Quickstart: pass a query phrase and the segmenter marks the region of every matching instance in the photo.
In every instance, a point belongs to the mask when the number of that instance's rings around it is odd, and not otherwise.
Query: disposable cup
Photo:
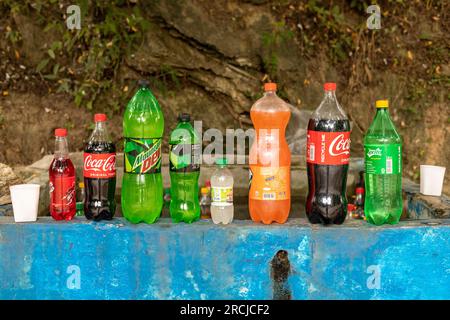
[[[39,199],[40,185],[36,184],[22,184],[18,185],[10,186],[10,191],[14,217],[15,222],[32,222],[37,220],[38,209]]]
[[[445,173],[446,168],[445,167],[429,165],[420,165],[420,193],[426,195],[437,196],[441,196],[442,192],[443,184]]]

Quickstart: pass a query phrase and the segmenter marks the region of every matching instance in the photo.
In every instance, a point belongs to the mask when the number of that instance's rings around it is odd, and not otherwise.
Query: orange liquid
[[[261,222],[265,224],[276,222],[281,224],[286,222],[288,218],[290,210],[290,176],[291,154],[285,138],[285,132],[290,116],[290,111],[274,112],[251,111],[251,118],[255,128],[256,132],[255,140],[250,151],[250,168],[253,174],[252,182],[250,187],[249,208],[251,219],[256,222]],[[251,198],[251,194],[262,187],[258,183],[261,179],[256,178],[254,174],[260,171],[258,167],[270,167],[271,163],[277,165],[277,167],[287,167],[288,171],[284,181],[287,185],[286,195],[283,200],[261,200]],[[278,129],[279,147],[266,142],[276,138],[276,133],[270,129]],[[266,132],[260,130],[266,128]],[[254,143],[260,141],[260,143]]]

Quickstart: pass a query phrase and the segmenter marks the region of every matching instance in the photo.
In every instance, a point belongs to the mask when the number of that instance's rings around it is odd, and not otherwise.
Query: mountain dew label
[[[161,173],[161,138],[125,138],[124,159],[125,157],[125,172],[127,173],[144,174]]]
[[[402,148],[401,144],[369,144],[365,146],[365,170],[366,174],[401,174],[401,161]]]
[[[201,144],[176,144],[169,146],[170,150],[169,154],[170,168],[170,172],[192,172],[200,170],[201,152]]]

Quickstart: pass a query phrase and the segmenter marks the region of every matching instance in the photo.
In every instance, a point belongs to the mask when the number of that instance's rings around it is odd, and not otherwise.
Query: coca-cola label
[[[350,155],[350,131],[344,132],[327,132],[308,130],[307,135],[307,162],[309,163],[325,165],[344,165],[349,163]]]
[[[116,176],[116,153],[105,153],[101,154],[95,153],[88,153],[84,152],[84,177],[89,178],[112,178]]]

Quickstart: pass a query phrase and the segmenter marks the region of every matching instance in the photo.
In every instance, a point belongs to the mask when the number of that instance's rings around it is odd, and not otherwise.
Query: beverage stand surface
[[[235,219],[230,225],[215,225],[209,220],[201,220],[190,224],[172,223],[166,210],[156,224],[130,224],[120,214],[120,198],[115,218],[110,221],[94,222],[78,216],[69,222],[56,222],[45,213],[48,180],[47,171],[49,159],[44,159],[23,170],[29,173],[31,183],[40,183],[43,207],[36,223],[15,223],[12,216],[0,216],[0,299],[450,299],[450,201],[447,196],[427,197],[419,194],[417,185],[404,179],[404,215],[398,225],[373,226],[361,220],[346,220],[342,226],[310,225],[304,215],[304,195],[306,179],[302,159],[294,156],[292,170],[292,204],[290,217],[286,224],[262,225],[249,220],[245,192],[247,167],[243,165],[231,167],[235,180]],[[354,182],[362,161],[356,159],[351,161],[348,190]],[[211,167],[202,166],[200,181],[209,175]],[[163,180],[167,181],[166,173],[167,156],[163,154]],[[76,168],[82,159],[80,155],[72,154]],[[12,213],[8,206],[2,206],[1,214]],[[119,191],[121,177],[117,176]]]

